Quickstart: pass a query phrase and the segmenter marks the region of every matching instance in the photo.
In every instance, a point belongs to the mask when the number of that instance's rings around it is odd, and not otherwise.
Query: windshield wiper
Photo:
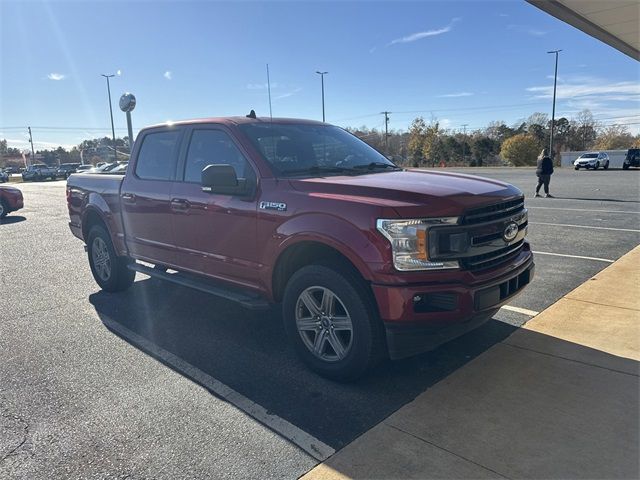
[[[357,165],[352,168],[355,169],[365,169],[372,170],[378,168],[386,168],[399,169],[401,168],[391,163],[379,162],[372,162],[368,164]]]
[[[282,172],[283,175],[288,176],[295,175],[314,174],[347,173],[353,172],[352,168],[338,167],[316,166],[306,168],[302,169],[286,170]]]

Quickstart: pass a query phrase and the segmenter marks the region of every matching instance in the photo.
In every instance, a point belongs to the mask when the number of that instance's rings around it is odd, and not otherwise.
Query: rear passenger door
[[[127,172],[121,188],[120,198],[126,243],[132,256],[155,264],[171,265],[175,264],[175,244],[171,227],[171,211],[170,198],[172,186],[175,181],[178,155],[185,127],[163,127],[145,132],[140,140],[136,140],[135,163]]]

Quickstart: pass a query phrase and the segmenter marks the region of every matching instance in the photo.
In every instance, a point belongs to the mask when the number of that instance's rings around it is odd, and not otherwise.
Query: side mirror
[[[231,165],[225,164],[209,165],[204,168],[201,175],[202,190],[206,192],[225,194],[241,194],[245,193],[246,187],[246,180],[237,178],[235,170]]]

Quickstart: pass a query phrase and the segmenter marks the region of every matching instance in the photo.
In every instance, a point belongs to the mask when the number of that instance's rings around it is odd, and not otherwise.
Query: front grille
[[[503,234],[503,230],[501,228],[499,231],[485,235],[474,236],[471,240],[471,245],[482,245],[493,241],[502,238]],[[528,227],[528,220],[523,223],[519,224],[518,229],[522,230]]]
[[[484,254],[462,258],[460,261],[462,267],[467,270],[475,271],[487,269],[499,265],[512,259],[518,256],[524,245],[524,239],[515,244]]]
[[[466,212],[462,219],[461,224],[465,225],[469,225],[487,222],[514,215],[524,210],[524,198],[523,197],[516,199],[487,206],[473,209]]]
[[[520,197],[515,199],[469,210],[462,217],[459,224],[455,225],[433,227],[429,234],[430,257],[435,261],[458,261],[462,269],[476,271],[492,268],[510,261],[519,255],[523,247],[528,225],[528,213],[524,206],[524,199]],[[512,223],[518,224],[518,233],[508,243],[504,237],[507,226]]]

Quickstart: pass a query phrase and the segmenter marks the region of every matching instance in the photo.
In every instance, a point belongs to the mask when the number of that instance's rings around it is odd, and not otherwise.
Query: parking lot
[[[534,169],[459,169],[509,182],[524,190],[529,211],[529,239],[536,254],[536,277],[529,287],[483,327],[433,351],[410,359],[383,364],[365,379],[353,384],[336,384],[312,374],[301,365],[286,342],[277,307],[266,313],[251,313],[232,303],[139,275],[131,290],[117,294],[102,293],[92,279],[82,244],[68,231],[64,181],[21,184],[26,208],[7,217],[0,226],[0,478],[184,478],[189,477],[296,478],[490,347],[640,243],[640,170],[578,171],[558,168],[550,184],[555,198],[531,198],[536,182]],[[635,295],[608,284],[611,295]]]

